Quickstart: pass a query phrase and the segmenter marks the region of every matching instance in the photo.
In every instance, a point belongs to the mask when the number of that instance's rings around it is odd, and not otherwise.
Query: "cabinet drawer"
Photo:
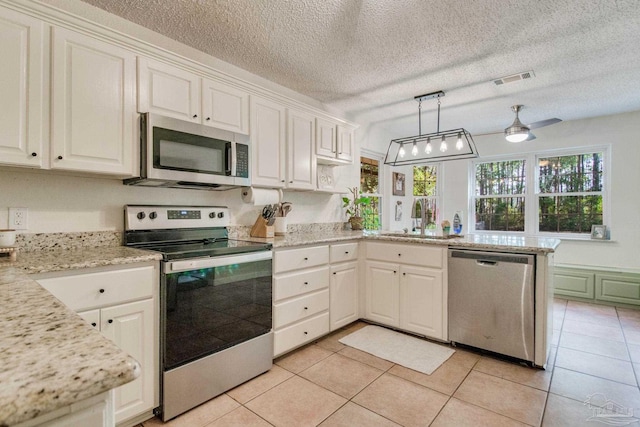
[[[329,309],[329,289],[315,293],[303,296],[274,306],[273,328],[276,329]]]
[[[329,287],[329,266],[311,269],[299,272],[276,276],[273,280],[273,285],[274,301],[279,301],[284,299]]]
[[[301,248],[278,251],[274,252],[274,274],[300,269],[328,264],[329,260],[329,253],[328,246],[324,245],[324,246]]]
[[[274,333],[274,356],[277,356],[308,342],[329,332],[329,313],[325,313],[290,326]]]
[[[366,257],[367,259],[406,264],[410,264],[427,267],[439,268],[443,268],[444,253],[444,249],[437,247],[432,247],[418,244],[412,245],[367,242],[366,249]]]
[[[333,263],[356,260],[358,255],[358,243],[347,243],[343,244],[332,244],[330,247],[330,262]]]
[[[90,308],[112,305],[153,296],[153,287],[158,281],[155,268],[149,266],[137,268],[91,273],[43,279],[38,279],[37,282],[70,308],[76,311],[86,310]]]

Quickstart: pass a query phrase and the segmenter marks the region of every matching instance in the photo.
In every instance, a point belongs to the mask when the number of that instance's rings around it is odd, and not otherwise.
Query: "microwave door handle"
[[[230,142],[230,149],[228,150],[227,157],[228,155],[227,163],[230,167],[231,168],[226,171],[227,175],[234,176],[236,176],[237,166],[237,152],[236,143],[234,142]]]

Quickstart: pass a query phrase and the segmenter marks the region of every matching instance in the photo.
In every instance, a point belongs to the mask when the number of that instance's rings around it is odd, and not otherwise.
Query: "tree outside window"
[[[427,221],[425,225],[427,229],[436,229],[439,202],[438,179],[437,181],[439,165],[422,165],[413,167],[413,196],[416,198],[427,198],[426,209],[426,217]],[[415,212],[416,216],[420,216],[422,212]]]
[[[369,206],[363,208],[362,214],[364,221],[363,225],[365,230],[377,230],[381,228],[381,209],[380,209],[382,198],[380,192],[380,175],[379,160],[373,159],[366,157],[360,157],[360,189],[363,195],[369,197],[371,202]]]
[[[538,232],[590,233],[592,225],[598,225],[603,224],[603,152],[594,153],[538,158]]]
[[[525,231],[525,218],[526,164],[525,160],[510,160],[476,164],[475,173],[475,230],[512,231]]]

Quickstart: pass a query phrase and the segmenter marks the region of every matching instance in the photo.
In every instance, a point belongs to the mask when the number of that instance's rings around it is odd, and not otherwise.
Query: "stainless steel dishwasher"
[[[535,256],[531,255],[454,249],[450,249],[448,256],[448,309],[449,341],[475,347],[533,362],[534,358],[534,286]]]

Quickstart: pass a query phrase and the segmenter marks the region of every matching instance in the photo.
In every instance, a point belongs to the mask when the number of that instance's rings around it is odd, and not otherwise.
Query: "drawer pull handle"
[[[94,322],[93,322],[90,324],[94,327],[95,327],[98,325]]]
[[[108,322],[110,324],[114,323],[113,322],[113,319],[109,319]]]
[[[99,289],[99,293],[104,293],[105,291],[105,289]]]

